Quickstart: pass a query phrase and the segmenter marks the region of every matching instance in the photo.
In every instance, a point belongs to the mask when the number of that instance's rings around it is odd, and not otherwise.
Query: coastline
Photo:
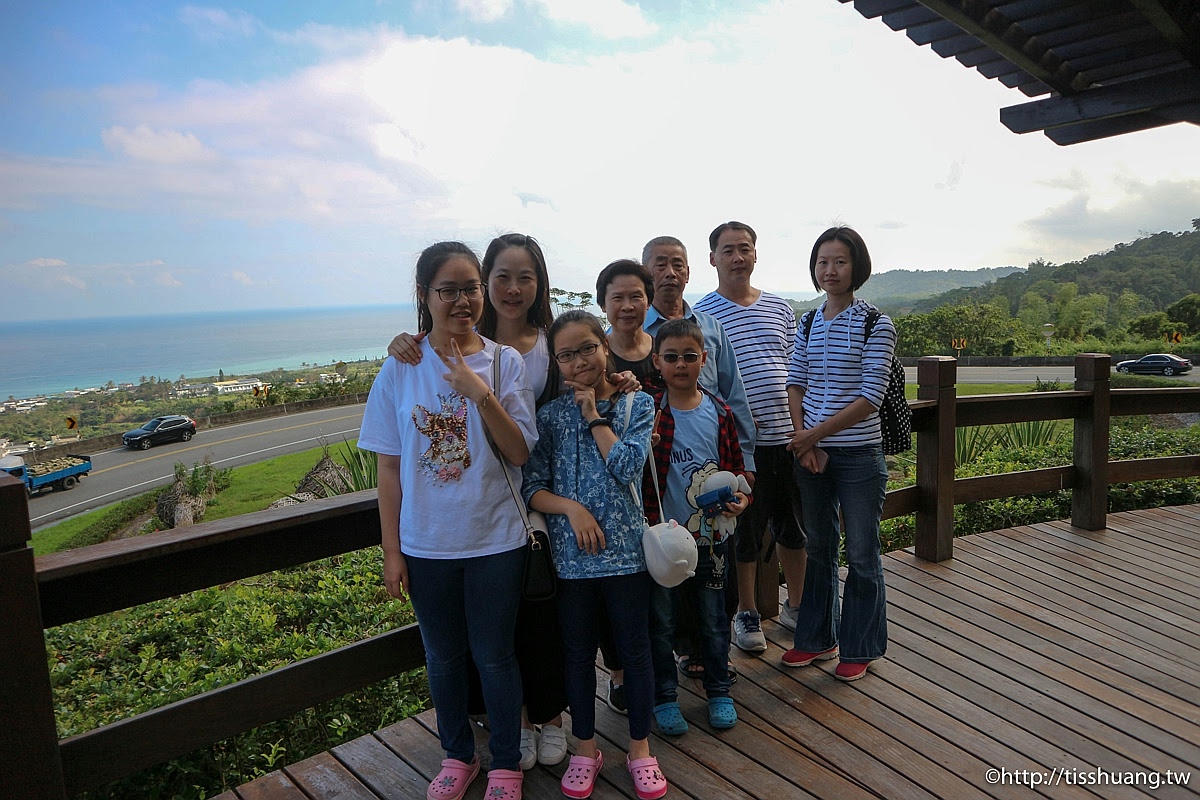
[[[46,397],[77,389],[103,389],[109,382],[138,384],[142,376],[174,381],[219,375],[251,377],[278,369],[297,370],[307,365],[324,365],[382,358],[391,337],[403,330],[416,330],[417,318],[412,304],[389,306],[283,309],[243,312],[210,312],[148,317],[109,317],[93,319],[0,324],[5,349],[0,350],[0,399]]]

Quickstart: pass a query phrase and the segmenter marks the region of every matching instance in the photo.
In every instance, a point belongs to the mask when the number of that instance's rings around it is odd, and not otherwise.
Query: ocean
[[[397,306],[347,307],[196,313],[163,316],[80,319],[16,323],[0,322],[0,399],[30,397],[73,389],[100,388],[110,381],[136,383],[145,375],[178,382],[181,375],[198,378],[217,375],[222,369],[227,377],[250,376],[278,368],[297,369],[304,363],[323,365],[382,357],[391,338],[400,331],[416,331],[418,317],[412,304]]]

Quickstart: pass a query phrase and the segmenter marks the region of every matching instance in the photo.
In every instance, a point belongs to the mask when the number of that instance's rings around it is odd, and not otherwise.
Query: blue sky
[[[1015,136],[998,123],[998,109],[1025,99],[832,0],[732,3],[602,0],[449,0],[244,3],[217,5],[117,1],[18,4],[0,29],[0,277],[7,320],[222,309],[346,305],[407,300],[416,253],[433,240],[461,237],[481,250],[498,231],[526,231],[544,242],[556,286],[586,290],[609,260],[638,255],[643,241],[665,233],[689,245],[693,293],[716,286],[707,258],[707,232],[727,218],[748,221],[760,234],[756,284],[775,291],[810,292],[805,266],[811,242],[830,223],[852,224],[865,235],[878,269],[964,268],[1072,260],[1153,231],[1187,229],[1200,212],[1200,127],[1177,126],[1061,149],[1039,134]]]

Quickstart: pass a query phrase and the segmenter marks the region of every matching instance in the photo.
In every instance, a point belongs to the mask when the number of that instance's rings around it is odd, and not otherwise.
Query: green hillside
[[[1023,307],[1036,302],[1025,296],[1030,293],[1048,300],[1058,295],[1060,287],[1073,283],[1078,297],[1093,295],[1107,297],[1109,304],[1116,304],[1127,293],[1136,294],[1140,300],[1138,310],[1142,312],[1161,311],[1187,295],[1200,292],[1200,230],[1182,232],[1161,232],[1127,243],[1116,244],[1108,251],[1089,256],[1079,261],[1058,265],[1040,261],[1030,264],[1028,269],[999,278],[992,284],[958,288],[914,303],[912,310],[919,313],[947,304],[992,303],[999,298],[1007,300],[1011,315],[1017,316]]]
[[[899,269],[873,273],[868,283],[856,295],[891,313],[902,312],[911,308],[919,301],[966,287],[977,287],[1010,275],[1025,272],[1023,267],[1008,266],[967,270],[961,269],[939,270],[911,270]],[[810,300],[792,301],[794,308],[805,310],[816,307],[823,301],[823,295]]]

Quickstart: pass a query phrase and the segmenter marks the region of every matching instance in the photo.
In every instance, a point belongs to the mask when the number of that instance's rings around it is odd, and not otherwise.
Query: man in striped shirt
[[[732,345],[756,430],[754,502],[739,519],[735,549],[739,608],[734,618],[735,643],[746,652],[763,652],[767,647],[755,601],[755,576],[768,525],[772,528],[789,595],[780,612],[780,622],[794,631],[797,608],[802,597],[807,558],[799,495],[793,472],[793,457],[785,450],[793,435],[786,385],[798,325],[792,307],[780,297],[753,287],[750,282],[756,259],[756,234],[748,224],[732,221],[718,226],[710,235],[710,262],[718,273],[718,288],[699,301],[694,308],[719,320]]]

